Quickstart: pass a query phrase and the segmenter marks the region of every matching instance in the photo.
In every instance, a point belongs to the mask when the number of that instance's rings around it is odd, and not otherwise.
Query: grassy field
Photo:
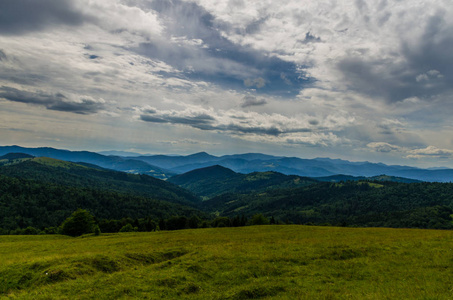
[[[39,236],[0,236],[0,299],[257,299],[453,299],[453,231],[401,229],[365,229],[287,225],[283,226],[260,226],[232,228],[185,230],[168,232],[114,234],[73,238],[55,235]]]

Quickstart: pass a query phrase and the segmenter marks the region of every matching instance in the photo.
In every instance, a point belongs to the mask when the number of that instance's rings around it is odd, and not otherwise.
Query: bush
[[[35,235],[39,234],[39,230],[38,230],[35,228],[31,226],[28,226],[28,227],[22,230],[22,234],[25,235]]]
[[[97,224],[94,228],[94,234],[95,236],[99,236],[101,232],[99,227]]]
[[[62,223],[61,228],[61,233],[65,235],[74,236],[79,236],[83,234],[92,233],[94,230],[94,218],[87,210],[79,209],[76,211]]]
[[[129,223],[127,224],[121,228],[119,232],[133,232],[137,230]]]
[[[257,214],[253,216],[250,222],[251,225],[265,225],[269,224],[269,220],[264,216],[261,214]]]

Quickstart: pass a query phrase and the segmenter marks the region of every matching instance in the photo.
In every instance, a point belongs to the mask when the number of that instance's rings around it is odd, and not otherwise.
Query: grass
[[[0,236],[0,299],[223,299],[453,299],[453,231],[401,229],[366,229],[286,225],[282,226],[257,226],[237,228],[202,229],[167,232],[114,234],[74,238],[53,235],[43,236]]]

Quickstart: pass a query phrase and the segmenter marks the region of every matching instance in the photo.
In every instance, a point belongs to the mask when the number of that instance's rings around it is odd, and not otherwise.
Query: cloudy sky
[[[306,158],[326,157],[427,167],[442,166],[453,167],[453,6],[450,0],[403,1],[399,0],[353,1],[261,0],[0,0],[0,145],[45,146],[75,150],[119,150],[146,153],[187,154],[204,151],[215,155],[254,152]]]

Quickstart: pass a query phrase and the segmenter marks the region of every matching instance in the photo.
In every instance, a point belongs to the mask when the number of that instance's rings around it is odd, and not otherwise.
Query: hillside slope
[[[318,224],[328,223],[336,225],[361,226],[407,227],[430,228],[453,228],[453,183],[415,183],[409,184],[388,182],[350,181],[343,183],[319,183],[300,188],[276,189],[264,192],[245,194],[223,194],[203,202],[203,206],[206,211],[217,211],[222,216],[231,216],[244,215],[249,217],[259,213],[283,221],[301,224],[311,223]]]
[[[124,194],[128,194],[140,196],[182,204],[194,206],[200,199],[189,192],[171,183],[146,175],[138,175],[104,169],[94,168],[70,162],[49,158],[39,157],[15,160],[3,161],[3,166],[0,166],[0,174],[10,177],[21,178],[67,186],[95,189],[103,191],[112,191]]]
[[[171,177],[168,181],[187,189],[198,195],[206,198],[210,198],[225,193],[248,193],[278,188],[298,187],[316,183],[315,179],[301,177],[293,175],[286,175],[274,172],[256,172],[248,174],[240,174],[218,165],[195,170],[182,174]]]
[[[73,238],[56,235],[32,236],[0,236],[0,298],[9,299],[177,299],[443,299],[451,299],[452,292],[451,271],[452,260],[451,247],[453,232],[444,230],[410,230],[379,228],[344,228],[288,225],[284,226],[254,226],[235,228],[219,228],[188,230],[173,232],[129,233]]]
[[[76,186],[67,186],[46,181],[40,181],[21,178],[17,178],[0,175],[0,229],[9,230],[31,226],[42,230],[49,227],[57,227],[78,208],[86,209],[99,219],[114,219],[118,220],[124,218],[151,218],[155,219],[168,218],[174,215],[181,215],[189,217],[193,215],[203,216],[204,214],[192,207],[166,201],[162,201],[136,195],[119,193],[115,191]]]

